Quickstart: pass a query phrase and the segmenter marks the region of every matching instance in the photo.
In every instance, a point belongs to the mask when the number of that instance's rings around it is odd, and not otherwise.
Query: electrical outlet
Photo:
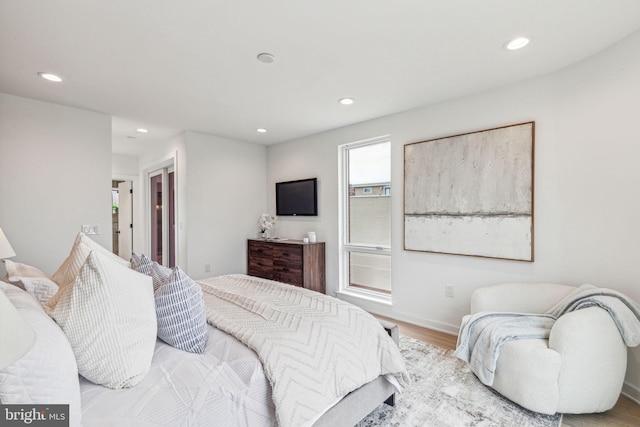
[[[451,298],[455,297],[454,296],[454,286],[451,284],[445,284],[445,296]]]
[[[209,273],[211,272],[211,268],[210,264],[206,264],[205,266],[204,264],[204,271],[205,273]]]

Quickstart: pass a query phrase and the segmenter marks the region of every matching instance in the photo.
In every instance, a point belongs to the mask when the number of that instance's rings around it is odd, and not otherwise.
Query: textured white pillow
[[[208,337],[208,329],[204,302],[201,287],[176,266],[169,278],[161,284],[155,292],[156,311],[158,326],[158,337],[173,347],[193,353],[204,353]]]
[[[5,260],[5,266],[7,273],[7,280],[8,282],[25,290],[32,295],[42,304],[48,301],[58,290],[58,285],[54,282],[44,273],[35,267],[25,264],[9,260]]]
[[[81,401],[77,367],[73,352],[64,334],[56,324],[44,311],[40,304],[31,295],[16,287],[0,282],[0,291],[4,293],[36,334],[36,343],[22,358],[0,371],[0,401],[4,404],[69,404],[70,426],[81,426]]]
[[[152,283],[150,278],[112,261],[101,253],[91,250],[76,279],[72,285],[60,288],[54,306],[51,300],[45,307],[64,331],[75,354],[79,373],[92,382],[111,388],[122,388],[134,386],[145,376],[150,367],[156,341],[157,329]]]
[[[91,251],[95,251],[105,256],[109,259],[124,266],[129,267],[129,261],[119,257],[97,243],[80,231],[75,240],[69,255],[58,269],[52,276],[52,280],[62,288],[72,283],[76,278],[84,262]]]

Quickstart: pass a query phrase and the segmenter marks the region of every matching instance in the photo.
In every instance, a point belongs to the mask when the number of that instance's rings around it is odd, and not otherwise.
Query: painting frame
[[[404,144],[404,250],[409,251],[438,253],[529,262],[534,262],[534,197],[535,121],[525,122]]]

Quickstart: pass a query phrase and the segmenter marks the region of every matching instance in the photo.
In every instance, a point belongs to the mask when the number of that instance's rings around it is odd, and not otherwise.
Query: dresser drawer
[[[267,242],[257,241],[249,241],[248,247],[249,257],[263,257],[270,258],[272,257],[273,245],[271,245]]]
[[[272,255],[274,262],[274,266],[282,265],[293,266],[299,267],[301,270],[302,262],[302,249],[299,247],[287,245],[278,245],[273,247],[272,251]]]
[[[273,279],[284,283],[291,284],[297,286],[303,286],[304,284],[302,268],[291,268],[287,266],[274,266],[273,271]]]
[[[303,255],[301,246],[283,245],[275,245],[272,252],[273,258],[273,275],[274,279],[282,282],[298,286],[303,286],[304,282],[303,277]]]
[[[262,256],[250,256],[248,264],[248,274],[254,276],[266,278],[272,278],[273,265],[273,259]]]

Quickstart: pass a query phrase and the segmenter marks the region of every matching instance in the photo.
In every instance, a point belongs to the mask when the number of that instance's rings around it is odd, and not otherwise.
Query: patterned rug
[[[382,426],[423,427],[427,426],[446,427],[476,426],[481,427],[525,426],[530,427],[559,427],[562,420],[562,414],[549,416],[531,412],[510,401],[482,384],[469,369],[467,364],[453,356],[453,351],[439,348],[404,336],[400,336],[400,348],[410,373],[413,377],[413,383],[405,389],[403,393],[397,394],[395,408],[384,404],[357,425],[360,427],[374,427]]]

